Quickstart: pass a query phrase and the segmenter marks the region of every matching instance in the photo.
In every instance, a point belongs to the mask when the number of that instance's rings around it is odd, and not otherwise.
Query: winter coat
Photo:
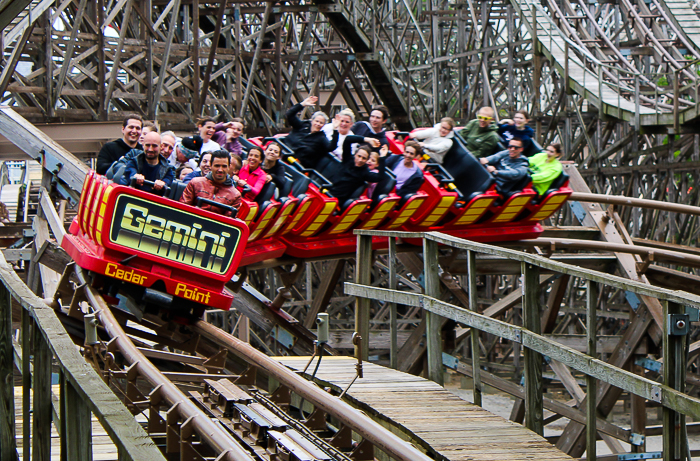
[[[468,151],[477,158],[488,156],[496,152],[500,139],[497,133],[499,127],[494,123],[483,129],[479,125],[479,121],[475,119],[470,121],[459,133],[466,143]]]
[[[119,181],[120,185],[130,185],[131,178],[137,174],[144,174],[144,165],[146,162],[145,152],[134,149],[125,154],[125,157],[128,158],[124,172]],[[174,170],[162,154],[158,156],[159,162],[157,166],[156,180],[162,180],[169,188],[175,177]],[[143,191],[153,192],[152,187],[144,184],[143,186],[135,186]],[[147,177],[146,180],[152,180]]]
[[[211,171],[206,177],[200,177],[192,179],[187,185],[180,199],[181,203],[196,206],[197,198],[201,197],[207,199],[237,208],[241,205],[241,195],[234,185],[231,178],[227,177],[223,184],[214,183]],[[203,203],[200,208],[216,213],[230,216],[231,212],[207,203]]]
[[[337,131],[330,142],[322,130],[311,134],[310,129],[311,122],[308,120],[301,121],[296,115],[303,110],[304,106],[297,104],[288,111],[286,115],[288,122],[293,128],[292,132],[282,141],[288,146],[293,149],[295,156],[304,167],[313,169],[321,158],[327,153],[335,149],[337,145]]]

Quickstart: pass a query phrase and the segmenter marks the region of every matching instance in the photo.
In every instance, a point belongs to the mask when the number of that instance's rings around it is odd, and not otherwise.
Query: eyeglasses
[[[490,121],[494,119],[492,117],[477,115],[477,119],[483,121]]]
[[[509,149],[521,149],[524,147],[520,146],[509,145],[508,148]]]

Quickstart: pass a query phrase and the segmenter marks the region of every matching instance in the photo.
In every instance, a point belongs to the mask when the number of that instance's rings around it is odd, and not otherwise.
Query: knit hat
[[[190,159],[198,157],[203,143],[203,139],[198,135],[194,135],[194,136],[183,138],[181,142],[177,146],[181,153],[187,157],[187,159]]]

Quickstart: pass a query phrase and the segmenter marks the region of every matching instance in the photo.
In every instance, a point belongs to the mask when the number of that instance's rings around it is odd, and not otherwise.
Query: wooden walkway
[[[366,362],[362,365],[364,377],[353,384],[346,396],[354,406],[380,421],[417,446],[423,447],[428,453],[435,453],[438,459],[455,461],[478,460],[522,460],[545,459],[549,461],[568,460],[572,458],[555,448],[544,439],[520,425],[513,423],[459,398],[434,382],[412,375]],[[323,357],[315,379],[319,385],[341,391],[351,382],[355,374],[355,360],[347,357]],[[308,361],[309,357],[278,357],[279,362],[296,371],[302,371]],[[313,373],[317,359],[308,367],[307,374]]]

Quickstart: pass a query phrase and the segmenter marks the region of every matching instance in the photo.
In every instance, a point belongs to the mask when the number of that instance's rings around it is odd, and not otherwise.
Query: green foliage
[[[662,87],[669,86],[669,84],[668,80],[665,76],[661,76],[657,81],[657,84]]]

